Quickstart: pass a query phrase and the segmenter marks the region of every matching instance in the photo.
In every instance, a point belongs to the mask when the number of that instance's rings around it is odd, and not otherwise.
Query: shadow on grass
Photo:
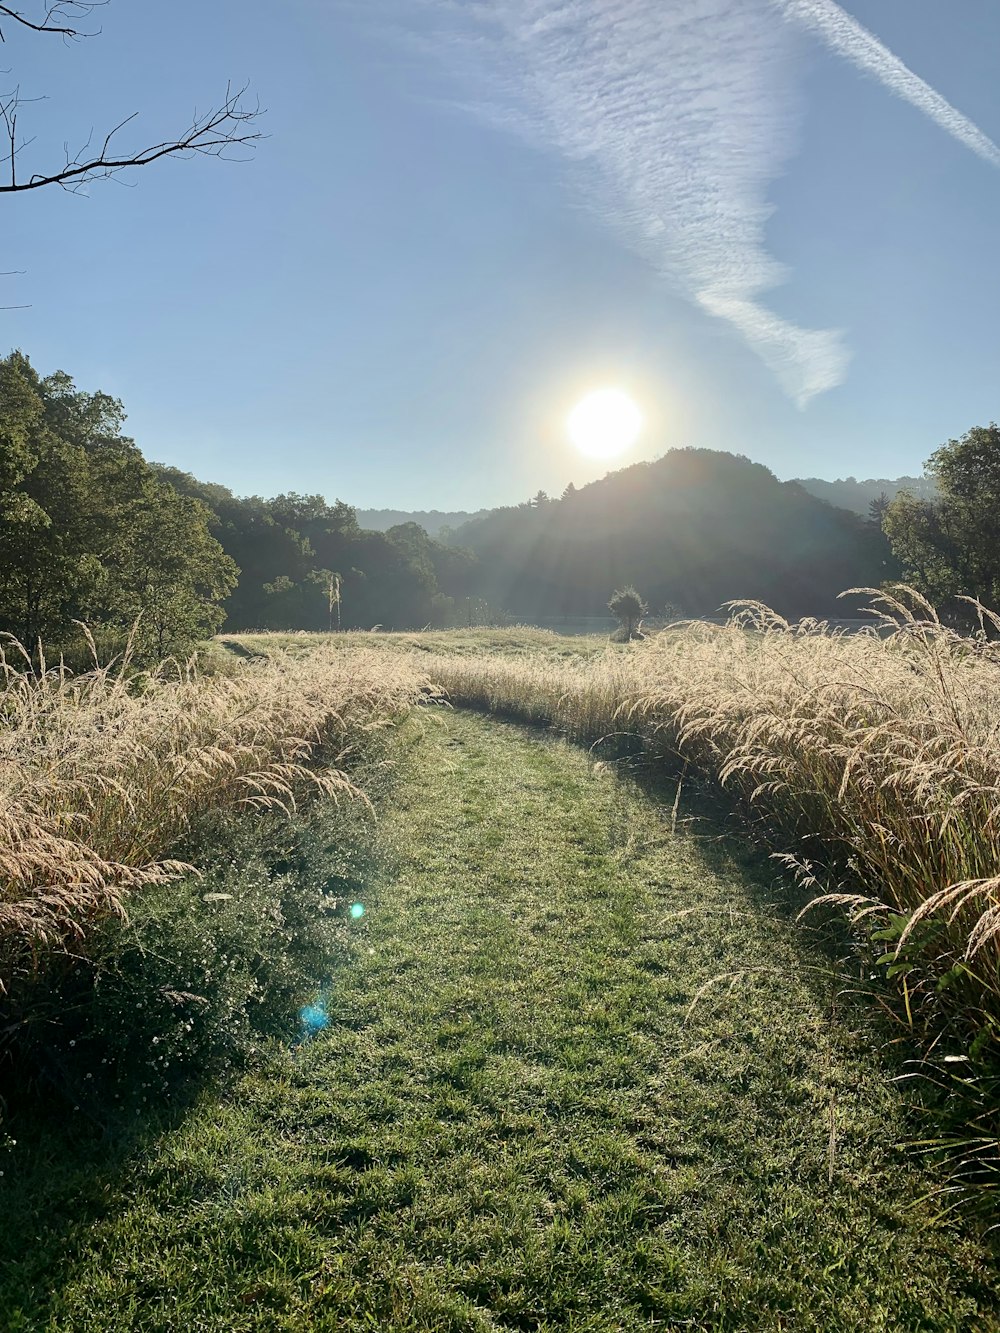
[[[32,1077],[31,1085],[6,1098],[6,1129],[0,1136],[0,1324],[7,1333],[49,1328],[59,1294],[75,1268],[94,1227],[119,1208],[136,1161],[149,1154],[159,1139],[179,1127],[203,1092],[220,1088],[219,1077],[199,1077],[193,1070],[166,1101],[131,1113],[114,1111],[97,1096],[81,1093],[79,1102],[65,1098],[70,1089],[62,1078],[55,1090],[44,1077]],[[25,1075],[12,1060],[0,1072],[3,1081]]]
[[[352,904],[385,878],[389,868],[365,811],[318,807],[294,821],[268,818],[200,828],[202,875],[146,890],[130,907],[131,923],[110,922],[89,942],[90,957],[48,968],[43,977],[6,996],[0,1014],[0,1327],[4,1333],[50,1327],[61,1291],[102,1219],[121,1209],[130,1177],[159,1140],[177,1130],[202,1097],[218,1098],[241,1075],[302,1038],[300,1013],[351,951]]]
[[[691,842],[707,875],[740,880],[756,906],[790,924],[790,942],[802,966],[798,978],[821,1005],[835,1010],[863,1039],[889,1075],[905,1087],[907,1148],[919,1150],[937,1161],[943,1189],[954,1185],[953,1205],[961,1198],[993,1225],[997,1184],[996,1133],[983,1133],[986,1091],[1000,1088],[1000,1071],[992,1067],[956,1071],[927,1057],[935,1048],[963,1050],[963,1043],[928,996],[923,1011],[916,1010],[914,997],[894,984],[878,960],[891,945],[879,944],[854,931],[842,910],[830,903],[807,910],[820,895],[852,887],[848,865],[831,862],[830,849],[815,840],[801,839],[796,851],[799,862],[815,873],[815,880],[804,882],[779,860],[788,850],[788,839],[740,799],[706,777],[693,773],[679,757],[673,767],[645,749],[640,736],[624,731],[609,734],[583,747],[595,765],[605,765],[655,807],[662,826]],[[492,715],[537,741],[578,745],[548,723],[532,723],[500,711]],[[970,1168],[967,1151],[971,1135],[980,1141],[985,1155]]]

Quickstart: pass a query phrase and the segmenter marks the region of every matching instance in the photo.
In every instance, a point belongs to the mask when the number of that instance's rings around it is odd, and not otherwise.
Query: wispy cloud
[[[970,120],[911,70],[865,27],[833,0],[772,0],[776,7],[784,16],[818,35],[834,50],[862,70],[874,76],[892,92],[924,113],[944,130],[994,166],[1000,167],[1000,148]]]
[[[842,382],[851,356],[840,331],[806,329],[768,309],[761,298],[785,279],[785,269],[767,251],[768,191],[797,147],[799,81],[795,26],[804,26],[920,108],[988,160],[1000,164],[1000,150],[831,0],[497,0],[427,0],[440,25],[434,39],[474,84],[478,108],[537,142],[556,149],[570,165],[579,194],[684,298],[735,328],[800,406]]]

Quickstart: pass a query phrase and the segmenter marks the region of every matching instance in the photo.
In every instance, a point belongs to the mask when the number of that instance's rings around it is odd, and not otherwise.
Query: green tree
[[[629,584],[624,587],[616,590],[607,605],[609,609],[618,621],[626,639],[630,640],[638,634],[640,620],[647,612],[648,608],[635,588]]]
[[[66,386],[41,380],[24,354],[15,351],[0,364],[0,443],[2,447],[0,517],[0,626],[31,647],[42,636],[61,635],[78,609],[78,595],[94,576],[91,512],[91,496],[94,489],[88,452],[72,432],[60,433],[55,424]]]
[[[959,440],[951,440],[933,453],[925,466],[937,484],[938,498],[922,499],[903,491],[889,506],[882,522],[893,551],[903,566],[903,576],[933,600],[941,601],[957,594],[973,596],[990,605],[1000,605],[1000,427],[993,423],[985,427],[974,427]]]
[[[117,541],[102,553],[102,571],[96,594],[97,619],[123,629],[137,623],[138,641],[145,656],[158,658],[191,650],[200,640],[217,631],[224,618],[221,602],[236,584],[239,570],[209,531],[210,514],[198,501],[180,495],[160,479],[148,476],[139,494],[130,498],[118,515]]]
[[[133,442],[121,433],[125,410],[109,395],[79,391],[62,371],[42,379],[21,352],[0,360],[0,627],[33,647],[38,640],[62,643],[78,632],[74,620],[125,631],[139,618],[141,647],[149,654],[183,651],[221,623],[221,600],[235,583],[236,567],[209,531],[210,512],[198,501],[182,496],[147,464]]]

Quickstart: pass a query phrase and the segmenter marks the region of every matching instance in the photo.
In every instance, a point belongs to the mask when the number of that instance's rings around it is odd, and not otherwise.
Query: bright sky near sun
[[[140,109],[135,137],[159,138],[246,77],[266,109],[266,140],[249,163],[168,162],[76,197],[53,191],[4,199],[4,244],[4,303],[5,347],[22,346],[40,370],[67,369],[80,386],[118,393],[145,454],[244,492],[319,491],[364,507],[479,508],[594,479],[610,465],[573,446],[566,418],[587,393],[612,386],[635,402],[643,429],[613,467],[685,444],[728,449],[767,464],[781,477],[912,474],[939,443],[998,416],[1000,269],[995,256],[1000,205],[1000,101],[995,90],[1000,4],[985,0],[494,0],[447,5],[444,0],[177,0],[168,8],[114,0],[100,12],[101,36],[73,45],[8,31],[2,63],[25,97],[49,95],[21,113],[36,165]]]

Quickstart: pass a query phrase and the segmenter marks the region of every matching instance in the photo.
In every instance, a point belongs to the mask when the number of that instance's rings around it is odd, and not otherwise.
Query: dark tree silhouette
[[[616,590],[608,603],[608,608],[619,622],[627,641],[639,636],[639,624],[642,618],[647,612],[648,608],[634,587],[628,584],[623,588]]]
[[[892,502],[888,494],[883,490],[879,495],[871,500],[868,507],[869,520],[881,528],[886,514]]]

